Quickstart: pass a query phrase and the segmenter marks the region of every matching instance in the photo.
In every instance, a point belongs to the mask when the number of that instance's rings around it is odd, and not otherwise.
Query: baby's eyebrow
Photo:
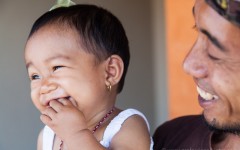
[[[47,59],[46,58],[46,62],[49,62],[56,59],[61,59],[70,60],[70,57],[63,55],[59,54],[59,55],[54,56]]]
[[[27,69],[34,64],[31,62],[27,62],[26,65],[26,69]]]
[[[55,55],[57,56],[50,57],[45,60],[45,62],[49,62],[52,61],[56,59],[69,60],[70,60],[70,57],[63,55]],[[30,61],[31,62],[27,62],[26,65],[26,67],[27,69],[34,64]]]

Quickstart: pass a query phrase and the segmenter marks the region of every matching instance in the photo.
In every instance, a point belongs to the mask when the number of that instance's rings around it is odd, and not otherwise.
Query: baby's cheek
[[[42,111],[43,108],[42,107],[40,102],[39,97],[37,93],[39,93],[35,90],[37,89],[33,90],[35,89],[31,89],[31,99],[36,108],[40,111]]]
[[[31,87],[31,93],[30,91],[32,101],[36,101],[35,100],[37,97],[37,92],[36,88]]]

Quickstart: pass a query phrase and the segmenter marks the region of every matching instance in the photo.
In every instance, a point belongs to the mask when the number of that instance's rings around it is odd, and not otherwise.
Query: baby
[[[129,63],[130,56],[128,42],[123,26],[115,16],[105,9],[92,5],[75,5],[73,6],[56,8],[42,15],[34,24],[28,38],[25,49],[25,61],[31,83],[31,97],[34,104],[41,113],[40,119],[46,125],[39,135],[38,142],[38,150],[66,149],[71,150],[77,150],[81,149],[92,150],[112,149],[137,150],[143,150],[152,149],[152,141],[149,132],[149,125],[144,115],[140,112],[134,109],[122,110],[114,106],[118,94],[122,91]]]

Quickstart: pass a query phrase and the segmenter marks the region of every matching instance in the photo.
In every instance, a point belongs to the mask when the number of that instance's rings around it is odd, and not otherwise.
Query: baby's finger
[[[55,116],[57,112],[51,107],[49,107],[43,111],[42,114],[43,115],[47,116],[52,120]]]
[[[49,116],[43,114],[40,116],[40,120],[46,125],[49,125],[50,124],[52,120]]]
[[[53,100],[49,102],[49,106],[53,107],[51,108],[53,109],[57,112],[61,111],[63,106],[64,105],[60,102],[56,100]]]
[[[67,99],[60,99],[59,102],[60,102],[64,105],[73,106],[77,108],[78,106],[76,101],[71,97]]]
[[[71,101],[67,99],[59,99],[58,101],[64,105],[72,105]]]

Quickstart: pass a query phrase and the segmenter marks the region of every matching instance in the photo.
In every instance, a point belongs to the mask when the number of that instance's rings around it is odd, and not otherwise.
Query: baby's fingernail
[[[59,99],[57,100],[62,103],[65,99],[61,98]]]

